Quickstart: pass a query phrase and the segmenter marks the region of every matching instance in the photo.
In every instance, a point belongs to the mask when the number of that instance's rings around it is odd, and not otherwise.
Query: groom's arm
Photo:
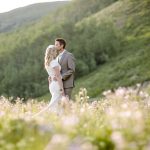
[[[68,55],[67,65],[68,67],[68,71],[62,74],[62,80],[67,80],[75,71],[75,59],[73,55],[71,53],[69,57]]]

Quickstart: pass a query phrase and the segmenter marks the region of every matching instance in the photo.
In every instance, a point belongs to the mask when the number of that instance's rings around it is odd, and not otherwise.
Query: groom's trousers
[[[71,99],[71,95],[73,88],[64,88],[65,95],[69,97],[69,101]]]

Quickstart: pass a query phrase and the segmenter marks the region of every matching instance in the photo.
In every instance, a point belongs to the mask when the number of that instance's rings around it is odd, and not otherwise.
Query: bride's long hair
[[[58,51],[56,47],[53,45],[49,45],[46,50],[45,55],[45,60],[44,58],[45,63],[43,64],[45,64],[45,68],[50,65],[50,62],[55,59],[58,55]]]

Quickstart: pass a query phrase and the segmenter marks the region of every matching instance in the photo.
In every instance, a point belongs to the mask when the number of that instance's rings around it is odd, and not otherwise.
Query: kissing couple
[[[44,65],[45,63],[45,68],[49,76],[48,78],[49,84],[49,90],[51,95],[51,99],[49,104],[44,110],[40,111],[40,113],[48,109],[49,110],[59,115],[60,114],[63,112],[63,106],[69,106],[69,101],[71,98],[71,96],[72,90],[74,86],[74,82],[75,64],[75,59],[72,53],[69,52],[65,49],[66,45],[66,41],[62,38],[59,38],[55,39],[55,45],[49,45],[46,50],[45,54]]]

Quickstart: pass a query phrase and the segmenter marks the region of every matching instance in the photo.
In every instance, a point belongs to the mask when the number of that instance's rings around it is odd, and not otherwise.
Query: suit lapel
[[[60,60],[60,65],[62,63],[63,59],[64,59],[67,52],[66,49],[62,56]]]

